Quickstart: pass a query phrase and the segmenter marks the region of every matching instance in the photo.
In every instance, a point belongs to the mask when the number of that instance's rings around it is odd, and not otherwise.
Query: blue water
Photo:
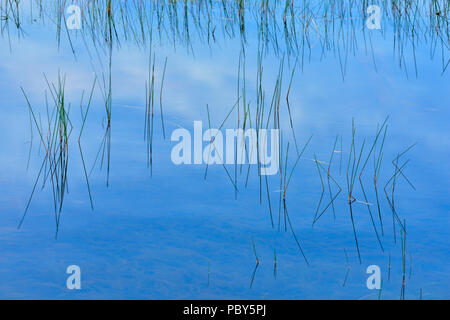
[[[151,47],[156,59],[156,104],[152,176],[148,164],[144,137],[145,83],[148,78],[149,47],[128,41],[112,51],[112,109],[110,173],[107,187],[106,162],[98,161],[89,178],[94,207],[92,212],[77,140],[81,126],[80,101],[84,90],[84,106],[96,75],[99,83],[108,72],[108,50],[89,53],[81,35],[72,36],[75,58],[64,34],[58,50],[54,25],[26,22],[22,36],[11,30],[11,40],[4,32],[0,40],[0,166],[0,248],[0,298],[40,299],[377,299],[380,291],[367,289],[368,265],[380,265],[382,276],[381,299],[399,299],[402,285],[402,249],[398,223],[394,242],[392,214],[382,188],[396,170],[390,161],[410,146],[417,143],[402,159],[409,161],[404,173],[415,189],[399,176],[395,197],[395,206],[401,220],[406,220],[406,299],[418,299],[422,290],[423,299],[450,299],[449,186],[450,131],[448,126],[450,95],[449,70],[443,73],[440,55],[430,59],[429,44],[423,43],[415,49],[417,78],[411,50],[405,56],[407,75],[393,53],[392,35],[387,26],[384,32],[372,30],[373,54],[365,49],[360,35],[359,50],[350,54],[343,78],[338,57],[330,51],[324,57],[318,44],[297,67],[289,96],[296,137],[300,146],[313,137],[295,171],[286,196],[290,219],[309,263],[305,262],[289,228],[285,231],[283,208],[278,231],[280,185],[280,175],[268,178],[274,224],[272,229],[264,181],[262,185],[262,204],[259,200],[260,186],[256,166],[252,166],[246,187],[247,164],[237,170],[238,197],[224,169],[221,165],[210,166],[205,180],[205,165],[173,165],[170,156],[173,145],[169,135],[181,126],[192,132],[195,119],[208,124],[206,105],[210,108],[212,128],[218,128],[237,99],[237,77],[241,44],[239,36],[211,45],[196,41],[191,50],[155,40]],[[29,166],[30,130],[29,112],[21,87],[45,124],[45,90],[50,97],[43,73],[53,84],[58,82],[58,73],[66,76],[66,101],[71,103],[70,116],[73,126],[69,145],[68,192],[65,196],[58,235],[55,240],[55,223],[51,185],[39,183],[21,229],[17,228],[26,206],[45,153],[35,128]],[[367,154],[377,129],[389,115],[379,188],[384,230],[382,241],[384,252],[380,249],[365,203],[352,204],[362,262],[358,260],[346,192],[346,172],[351,140],[352,118],[356,125],[357,153],[365,137]],[[327,163],[337,134],[342,135],[343,149],[334,156],[332,173],[344,190],[334,203],[335,219],[331,208],[312,226],[322,189],[314,158]],[[105,107],[102,97],[101,85],[97,85],[81,142],[89,171],[93,165],[105,131]],[[247,102],[256,110],[257,53],[258,45],[254,31],[250,24],[246,48],[246,74]],[[283,140],[290,142],[288,172],[292,169],[296,156],[285,101],[286,92],[295,58],[286,56],[281,99]],[[281,57],[270,50],[263,59],[267,109],[270,104]],[[364,181],[375,222],[380,233],[372,181],[373,161],[370,157]],[[81,267],[81,290],[68,290],[66,269],[70,264]],[[166,139],[163,138],[159,108],[159,90],[166,56],[168,62],[163,93]],[[236,128],[237,118],[233,113],[222,129]],[[255,262],[252,240],[260,262],[252,281]],[[364,199],[358,182],[354,194],[359,201]],[[321,208],[330,201],[326,190]],[[234,178],[235,166],[230,164],[227,168]],[[274,275],[274,250],[278,267]]]

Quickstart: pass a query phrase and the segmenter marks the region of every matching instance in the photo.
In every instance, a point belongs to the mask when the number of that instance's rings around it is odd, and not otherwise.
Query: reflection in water
[[[447,70],[449,60],[448,1],[390,2],[305,1],[73,1],[79,7],[80,29],[70,27],[77,10],[68,10],[66,1],[0,1],[2,57],[1,70],[9,70],[7,64],[15,59],[49,74],[58,69],[56,84],[46,78],[44,90],[33,75],[26,81],[6,72],[0,78],[0,83],[26,82],[19,95],[0,89],[16,107],[19,121],[29,118],[30,130],[22,130],[5,144],[17,145],[24,139],[31,143],[25,157],[18,154],[6,155],[5,165],[15,169],[17,180],[10,192],[27,187],[25,171],[17,167],[23,157],[30,169],[38,168],[27,202],[5,201],[6,212],[16,212],[26,206],[18,225],[25,232],[1,231],[1,236],[11,243],[24,245],[20,252],[8,251],[10,262],[1,269],[9,270],[24,256],[33,259],[28,243],[43,237],[26,224],[28,218],[40,227],[47,225],[33,213],[53,208],[59,240],[46,244],[53,256],[82,260],[95,266],[136,258],[132,280],[125,275],[129,262],[106,271],[106,275],[117,277],[132,287],[105,284],[105,274],[93,275],[86,297],[145,297],[148,287],[154,291],[151,297],[257,297],[270,290],[274,298],[342,298],[367,296],[365,264],[387,264],[377,298],[397,298],[401,286],[400,299],[422,297],[422,288],[429,297],[445,298],[449,290],[440,278],[449,268],[438,266],[430,246],[449,257],[445,249],[448,205],[445,181],[448,166],[441,163],[449,153],[437,140],[447,141],[446,110],[432,113],[448,100]],[[172,131],[201,118],[211,134],[203,136],[208,161],[202,167],[172,164],[170,160]],[[256,133],[255,145],[250,136],[236,134],[232,141],[233,164],[212,165],[210,157],[226,157],[218,146],[220,132],[229,129]],[[277,155],[277,175],[263,175],[269,142],[259,134],[271,129],[279,131]],[[19,282],[9,281],[0,292],[7,298],[16,290],[24,297],[36,295]],[[256,262],[251,277],[249,290],[240,289],[252,268],[249,250],[249,232]],[[44,57],[39,41],[50,47],[55,59],[37,66],[33,62]],[[86,195],[86,203],[98,217],[70,214],[87,208],[82,195]],[[43,294],[47,297],[66,295],[54,287]],[[72,257],[61,254],[60,242],[75,252]],[[87,240],[62,239],[69,234],[76,239],[81,232],[89,234]],[[95,169],[106,171],[106,190],[100,186],[104,181]],[[5,133],[12,132],[12,123],[2,119]],[[37,278],[52,284],[52,276],[40,273]],[[195,277],[200,271],[207,280],[207,288]],[[61,220],[67,210],[68,220],[66,235]],[[207,267],[191,260],[193,251]],[[40,150],[32,145],[37,131]],[[257,256],[256,245],[263,247],[264,255]],[[26,116],[21,108],[25,99],[28,108]],[[21,159],[14,166],[7,159]],[[423,240],[424,227],[431,233]],[[119,210],[111,220],[108,212]],[[14,224],[5,217],[2,225]],[[149,213],[143,219],[137,212]],[[414,275],[413,264],[420,266]]]
[[[64,197],[68,191],[67,174],[69,157],[68,150],[70,136],[73,128],[69,118],[64,92],[65,84],[65,78],[59,77],[57,86],[49,83],[46,78],[49,91],[54,104],[50,112],[47,105],[47,121],[48,129],[44,135],[44,127],[39,126],[35,115],[24,90],[22,91],[26,99],[33,122],[31,126],[35,125],[45,151],[45,156],[35,182],[30,199],[29,199],[23,216],[18,227],[20,228],[24,220],[30,205],[31,199],[42,175],[42,190],[50,179],[51,183],[53,197],[56,227],[55,237],[57,236],[59,227]]]

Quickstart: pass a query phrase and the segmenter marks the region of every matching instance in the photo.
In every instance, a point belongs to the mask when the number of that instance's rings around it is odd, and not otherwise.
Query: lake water
[[[394,8],[386,1],[374,1],[380,7],[380,30],[358,0],[351,5],[338,1],[296,1],[285,11],[285,5],[247,0],[243,9],[235,1],[213,2],[144,3],[114,1],[109,16],[106,1],[73,1],[83,10],[81,30],[65,28],[71,15],[61,1],[20,1],[18,9],[1,4],[0,71],[0,209],[0,298],[95,299],[450,299],[449,199],[450,107],[448,1],[426,1],[418,7]],[[183,128],[194,137],[194,121],[202,121],[202,133],[211,127],[221,130],[225,143],[226,129],[279,129],[280,150],[276,175],[258,175],[259,164],[174,164],[172,153],[178,142],[170,140],[173,133]],[[68,290],[66,268],[72,264],[81,268],[81,290]],[[368,266],[380,267],[381,289],[368,289]],[[373,176],[379,165],[377,202]],[[352,122],[356,131],[352,145]],[[208,151],[208,140],[200,147]],[[30,206],[26,208],[36,182]],[[349,186],[353,185],[349,204]]]

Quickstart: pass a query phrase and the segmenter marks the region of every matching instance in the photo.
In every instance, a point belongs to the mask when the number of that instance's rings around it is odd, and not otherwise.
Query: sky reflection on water
[[[56,49],[53,28],[33,25],[24,38],[13,39],[10,51],[5,37],[1,40],[0,61],[0,136],[2,141],[0,187],[0,236],[2,244],[0,298],[93,298],[207,299],[211,298],[286,299],[378,299],[378,292],[367,290],[367,265],[380,264],[383,277],[382,299],[398,299],[401,287],[401,251],[398,234],[394,244],[390,209],[382,195],[385,224],[384,253],[379,249],[365,205],[357,204],[354,210],[363,264],[358,263],[345,191],[335,202],[336,220],[330,210],[311,228],[321,188],[313,157],[327,161],[337,133],[344,135],[343,171],[338,177],[344,188],[352,119],[356,120],[358,144],[366,137],[371,141],[379,124],[389,117],[382,176],[383,184],[393,173],[392,158],[417,141],[417,145],[408,155],[407,177],[415,184],[415,192],[402,180],[396,192],[396,208],[407,223],[408,269],[406,299],[417,299],[422,288],[424,299],[449,298],[449,179],[450,133],[448,127],[450,93],[448,71],[442,75],[441,61],[430,60],[426,45],[417,49],[418,79],[411,72],[408,78],[392,57],[392,41],[374,33],[375,70],[371,56],[361,49],[350,59],[343,82],[338,59],[331,54],[321,59],[319,47],[314,48],[310,59],[294,77],[290,98],[296,136],[302,146],[312,133],[313,139],[297,169],[288,196],[290,218],[311,265],[306,266],[291,233],[271,229],[266,200],[259,204],[259,181],[254,167],[247,189],[244,176],[239,176],[238,200],[222,166],[210,166],[207,181],[203,179],[205,166],[175,166],[170,160],[172,141],[162,138],[159,115],[155,119],[153,178],[146,163],[146,144],[144,140],[145,82],[148,76],[148,50],[130,42],[113,52],[113,111],[110,186],[106,189],[106,172],[96,167],[90,177],[95,210],[91,212],[77,142],[78,130],[72,134],[70,147],[69,192],[65,200],[58,240],[54,239],[53,201],[50,189],[37,190],[22,229],[16,230],[44,155],[35,132],[30,167],[26,171],[30,138],[28,109],[20,88],[24,88],[33,106],[44,113],[45,75],[55,83],[59,72],[67,76],[66,99],[71,102],[71,120],[76,128],[81,125],[79,107],[82,90],[89,91],[99,66],[91,61],[81,38],[72,38],[77,56],[75,60],[67,43]],[[236,100],[238,62],[241,47],[239,39],[223,42],[218,50],[196,42],[193,54],[167,45],[154,45],[157,64],[156,79],[159,86],[165,56],[169,60],[163,93],[166,133],[182,126],[192,131],[194,119],[207,123],[206,104],[210,106],[213,127],[218,127]],[[101,142],[105,112],[100,90],[96,91],[82,140],[83,151],[90,169]],[[255,104],[257,43],[249,37],[246,65],[248,97]],[[270,52],[264,59],[264,84],[270,97],[277,77],[279,58]],[[82,291],[67,291],[65,268],[71,264],[80,265],[82,272]],[[273,213],[278,220],[279,177],[270,177]],[[255,262],[251,240],[253,236],[261,262],[251,289],[251,277]],[[289,119],[284,115],[281,126],[290,139]],[[347,268],[344,249],[348,252],[351,269],[343,287]],[[233,114],[224,127],[233,128],[237,120]],[[277,274],[274,278],[274,249],[277,255]],[[283,93],[288,83],[289,71],[285,71]],[[393,261],[388,281],[389,254]],[[295,161],[292,144],[290,166]]]

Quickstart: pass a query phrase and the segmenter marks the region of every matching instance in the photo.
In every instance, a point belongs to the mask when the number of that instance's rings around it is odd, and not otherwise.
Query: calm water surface
[[[381,30],[367,28],[358,3],[355,21],[336,18],[334,34],[317,17],[307,31],[308,38],[302,36],[307,15],[317,15],[325,9],[312,0],[308,8],[296,4],[297,45],[288,46],[283,27],[283,4],[273,11],[279,26],[270,25],[266,41],[260,41],[258,9],[246,7],[245,40],[241,37],[237,4],[228,3],[228,21],[219,4],[200,12],[214,9],[209,28],[204,13],[201,27],[193,23],[197,5],[189,5],[189,42],[183,27],[184,4],[178,5],[180,35],[173,37],[167,6],[164,27],[159,33],[156,10],[148,4],[145,15],[154,17],[151,38],[149,24],[145,24],[145,39],[140,32],[136,8],[130,4],[128,14],[136,27],[125,36],[118,7],[113,7],[118,31],[108,41],[107,17],[95,31],[86,20],[81,31],[61,29],[58,47],[57,9],[48,1],[39,14],[39,0],[30,8],[29,2],[21,4],[19,32],[12,18],[3,24],[0,40],[0,211],[0,298],[91,299],[379,299],[400,299],[402,288],[403,258],[405,262],[405,299],[450,299],[449,198],[450,158],[450,98],[448,29],[440,30],[441,39],[428,33],[437,23],[422,12],[424,19],[416,22],[416,39],[402,35],[400,41],[395,30],[411,30],[413,24],[396,21],[383,5]],[[269,111],[281,64],[280,127],[282,134],[282,180],[286,164],[289,175],[297,159],[291,121],[299,149],[313,136],[293,173],[286,196],[289,219],[309,264],[305,262],[284,215],[280,175],[259,178],[256,166],[251,166],[247,179],[248,165],[210,165],[205,179],[206,165],[175,165],[171,159],[171,133],[182,126],[193,134],[194,121],[202,121],[205,131],[208,126],[208,106],[212,128],[235,129],[238,122],[237,108],[227,117],[239,96],[239,121],[241,128],[247,105],[253,127],[256,123],[258,99],[258,70],[262,70],[265,112],[263,122],[273,129],[273,115]],[[40,179],[20,230],[18,228],[46,153],[28,106],[26,96],[45,136],[48,131],[46,102],[51,113],[54,103],[48,85],[58,87],[58,77],[65,78],[64,97],[71,128],[68,144],[67,183],[56,240],[54,200],[51,175]],[[369,158],[362,179],[368,202],[356,178],[352,208],[361,259],[360,263],[348,204],[347,169],[352,152],[352,120],[356,128],[355,160],[365,140],[361,163]],[[327,169],[332,152],[331,175],[343,190],[312,227],[323,189],[315,160]],[[382,235],[373,180],[375,153],[369,153],[377,132],[388,116],[378,189],[383,230]],[[144,141],[147,91],[153,58],[155,91],[151,167],[148,161],[148,141]],[[82,290],[66,289],[66,267],[74,264],[82,268]],[[381,268],[382,290],[368,290],[366,268],[374,264]],[[395,209],[399,219],[395,221],[383,188],[392,176],[396,176]],[[96,83],[81,139],[82,159],[78,139],[94,79]],[[319,213],[330,203],[326,171],[321,171],[325,189]],[[402,230],[399,221],[406,225],[406,253],[402,258]],[[111,127],[104,108],[111,88]],[[393,159],[413,145],[400,159],[402,174],[395,170]],[[164,75],[162,97],[165,139],[163,135],[160,107],[160,87]],[[94,211],[91,207],[82,158],[87,168]],[[289,98],[291,118],[287,110],[286,95],[294,68]],[[254,244],[260,263],[255,272]],[[376,158],[381,147],[382,133],[376,146]],[[111,134],[103,152],[104,136]],[[267,193],[274,223],[272,227]],[[331,184],[333,196],[339,189]]]

